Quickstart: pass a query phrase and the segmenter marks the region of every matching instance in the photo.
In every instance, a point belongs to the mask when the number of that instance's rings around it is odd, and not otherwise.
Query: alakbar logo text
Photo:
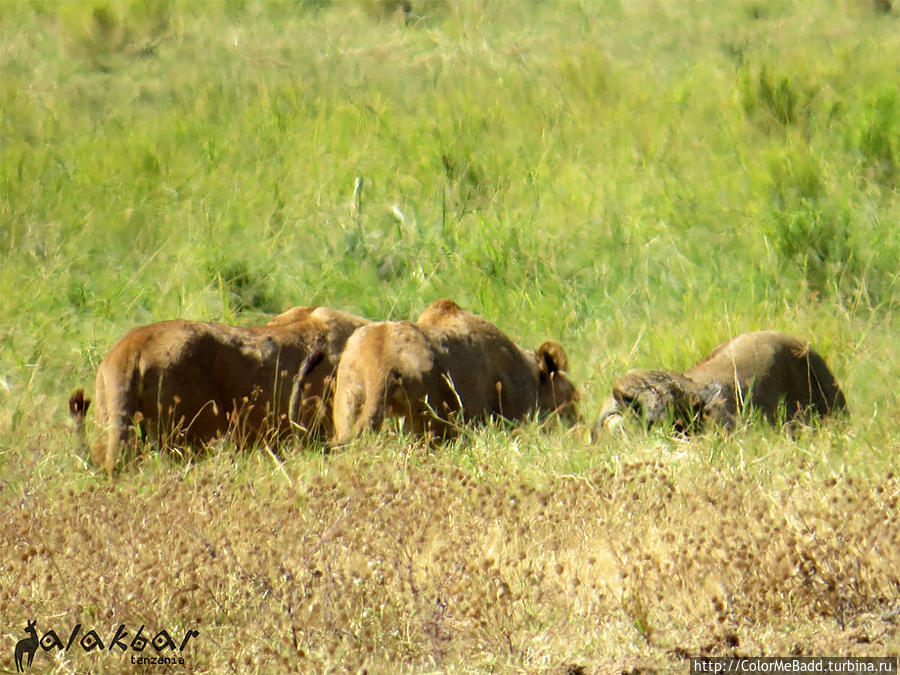
[[[160,630],[151,640],[144,636],[145,625],[141,625],[129,642],[129,633],[125,624],[120,624],[112,636],[108,643],[104,643],[100,635],[93,629],[82,634],[82,624],[76,624],[64,643],[54,629],[50,629],[39,639],[35,620],[27,622],[25,629],[26,637],[18,641],[15,648],[14,658],[17,672],[24,672],[26,667],[30,667],[39,646],[45,652],[56,650],[68,651],[77,644],[84,652],[103,651],[111,652],[117,647],[124,653],[130,649],[139,655],[131,655],[131,662],[137,664],[160,665],[184,665],[185,661],[182,654],[191,639],[199,636],[199,631],[195,629],[186,630],[180,642],[176,642],[167,630]],[[144,651],[149,644],[156,653],[149,652],[144,656]]]

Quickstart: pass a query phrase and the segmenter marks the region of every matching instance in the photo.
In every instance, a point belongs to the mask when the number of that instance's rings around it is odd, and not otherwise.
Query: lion
[[[386,416],[403,416],[405,427],[415,434],[441,438],[453,437],[462,422],[495,416],[520,421],[533,411],[543,414],[555,413],[567,420],[575,420],[578,393],[565,374],[569,363],[560,343],[547,341],[534,351],[520,349],[497,327],[483,318],[464,310],[451,300],[443,299],[428,306],[416,322],[402,321],[374,323],[358,329],[348,341],[337,370],[333,412],[336,445],[342,445],[367,430],[378,430]]]
[[[777,331],[758,331],[740,335],[716,347],[710,354],[683,373],[665,370],[632,370],[614,382],[612,396],[605,402],[599,423],[605,428],[617,427],[626,411],[637,412],[650,426],[669,421],[677,431],[698,431],[708,422],[732,430],[748,412],[756,411],[770,423],[806,421],[815,416],[823,417],[847,409],[844,394],[823,358],[806,343]]]
[[[126,334],[103,359],[96,375],[96,425],[101,432],[91,452],[92,462],[112,474],[126,446],[135,444],[132,429],[138,429],[142,438],[148,432],[164,443],[202,445],[228,432],[239,446],[280,437],[292,429],[317,438],[331,435],[331,394],[334,375],[344,345],[353,331],[370,321],[332,308],[294,307],[262,326],[238,327],[218,323],[171,320],[138,327]],[[85,442],[83,424],[90,402],[80,389],[70,399],[70,411]]]

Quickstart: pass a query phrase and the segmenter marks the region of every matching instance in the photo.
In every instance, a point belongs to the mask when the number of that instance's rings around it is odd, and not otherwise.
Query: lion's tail
[[[91,400],[87,398],[83,389],[79,387],[68,400],[69,413],[75,424],[75,433],[83,450],[87,451],[88,445],[85,427],[86,414],[90,406]]]
[[[310,374],[325,358],[326,353],[324,348],[320,345],[313,345],[300,367],[292,383],[292,390],[289,405],[289,420],[293,428],[302,429],[301,411],[303,402],[303,394],[304,382]],[[322,392],[322,403],[324,407],[326,393]]]

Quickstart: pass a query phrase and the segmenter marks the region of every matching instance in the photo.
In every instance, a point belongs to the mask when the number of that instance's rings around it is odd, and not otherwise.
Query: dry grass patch
[[[563,672],[578,665],[585,673],[685,667],[686,656],[702,654],[886,654],[900,647],[900,537],[897,478],[819,477],[807,467],[764,482],[758,472],[695,468],[672,460],[630,462],[568,475],[543,472],[537,480],[505,463],[503,473],[458,448],[434,455],[421,445],[404,454],[374,444],[324,458],[296,457],[278,470],[254,457],[214,458],[191,467],[152,467],[117,482],[57,493],[29,484],[17,499],[5,498],[0,516],[0,606],[9,654],[27,619],[37,618],[40,635],[51,626],[65,636],[77,622],[110,636],[120,623],[174,632],[177,642],[188,627],[201,631],[184,653],[188,670],[270,672],[272,668],[306,671],[364,668],[370,671],[478,671]],[[58,669],[116,672],[128,655],[71,650]]]

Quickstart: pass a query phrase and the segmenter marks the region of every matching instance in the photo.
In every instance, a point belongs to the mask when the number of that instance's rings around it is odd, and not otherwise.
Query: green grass
[[[484,526],[457,469],[488,490],[537,489],[556,495],[604,470],[629,496],[644,494],[622,477],[634,461],[661,462],[688,504],[703,494],[707,474],[745,496],[791,494],[786,477],[800,475],[798,503],[814,507],[833,476],[859,481],[866,508],[897,510],[876,491],[886,473],[900,471],[900,370],[896,337],[900,332],[900,26],[897,13],[879,14],[863,1],[666,3],[636,2],[414,2],[408,16],[392,2],[97,2],[0,2],[0,348],[0,523],[26,503],[46,509],[43,516],[0,545],[16,556],[27,539],[70,507],[52,505],[57,492],[83,510],[96,490],[135,509],[162,484],[193,510],[202,479],[239,484],[321,532],[307,504],[320,504],[336,472],[358,473],[361,489],[388,494],[411,474],[461,508],[476,529]],[[90,386],[99,360],[134,325],[175,317],[254,324],[291,305],[322,304],[377,318],[408,318],[445,295],[494,321],[526,347],[551,337],[565,344],[588,422],[595,417],[614,377],[630,367],[686,368],[722,340],[741,332],[769,327],[808,338],[833,367],[847,395],[852,417],[792,438],[755,428],[727,438],[711,434],[688,444],[655,432],[587,442],[585,432],[486,429],[432,454],[392,435],[355,446],[339,459],[292,447],[281,469],[264,453],[227,453],[190,466],[152,456],[113,488],[83,466],[65,426],[66,398],[75,386]],[[599,668],[617,654],[616,640],[629,634],[623,666],[663,667],[685,630],[674,617],[691,603],[660,604],[634,589],[600,605],[572,590],[573,608],[531,597],[499,607],[483,627],[471,615],[434,627],[421,580],[386,586],[381,624],[354,628],[357,648],[324,640],[278,653],[299,669],[320,670],[345,660],[380,670],[396,660],[412,670],[548,670],[571,662]],[[251,558],[225,570],[236,614],[220,613],[207,598],[184,609],[161,590],[154,616],[167,625],[203,617],[220,642],[221,655],[207,651],[191,666],[201,671],[247,655],[231,645],[223,627],[244,622],[251,665],[265,673],[260,630],[285,628],[283,613],[237,600],[258,587],[240,580]],[[765,647],[765,630],[796,635],[805,654],[815,651],[818,620],[897,601],[897,580],[877,564],[846,608],[794,613],[734,601],[746,620],[763,627],[740,637],[750,653]],[[80,599],[34,588],[0,598],[4,659],[28,616],[76,624]],[[645,541],[640,513],[631,522],[600,497],[569,504],[570,522],[555,545],[575,556],[579,519],[608,519]],[[597,612],[630,617],[638,632],[593,631]],[[305,543],[285,555],[332,555],[335,567],[358,564],[324,545],[310,552]],[[422,623],[397,637],[389,628],[404,609]],[[869,642],[888,654],[897,633],[871,633]],[[446,603],[455,567],[439,567],[445,575],[434,591]],[[314,635],[334,636],[328,617],[309,620]],[[498,536],[519,517],[505,506],[498,511]],[[26,572],[0,564],[3,588]],[[237,525],[225,534],[213,528],[199,536],[249,538]],[[425,552],[387,543],[389,555],[416,557]],[[221,512],[239,523],[246,507],[229,505]],[[694,627],[713,643],[722,636],[703,622]],[[467,524],[450,522],[447,537],[466,536]],[[841,507],[825,504],[822,518],[840,520]],[[552,593],[549,580],[519,590]],[[546,555],[516,542],[508,551]],[[372,615],[346,606],[356,623]],[[366,538],[347,524],[354,546]],[[684,641],[695,653],[707,643]],[[88,599],[102,611],[103,594]]]

